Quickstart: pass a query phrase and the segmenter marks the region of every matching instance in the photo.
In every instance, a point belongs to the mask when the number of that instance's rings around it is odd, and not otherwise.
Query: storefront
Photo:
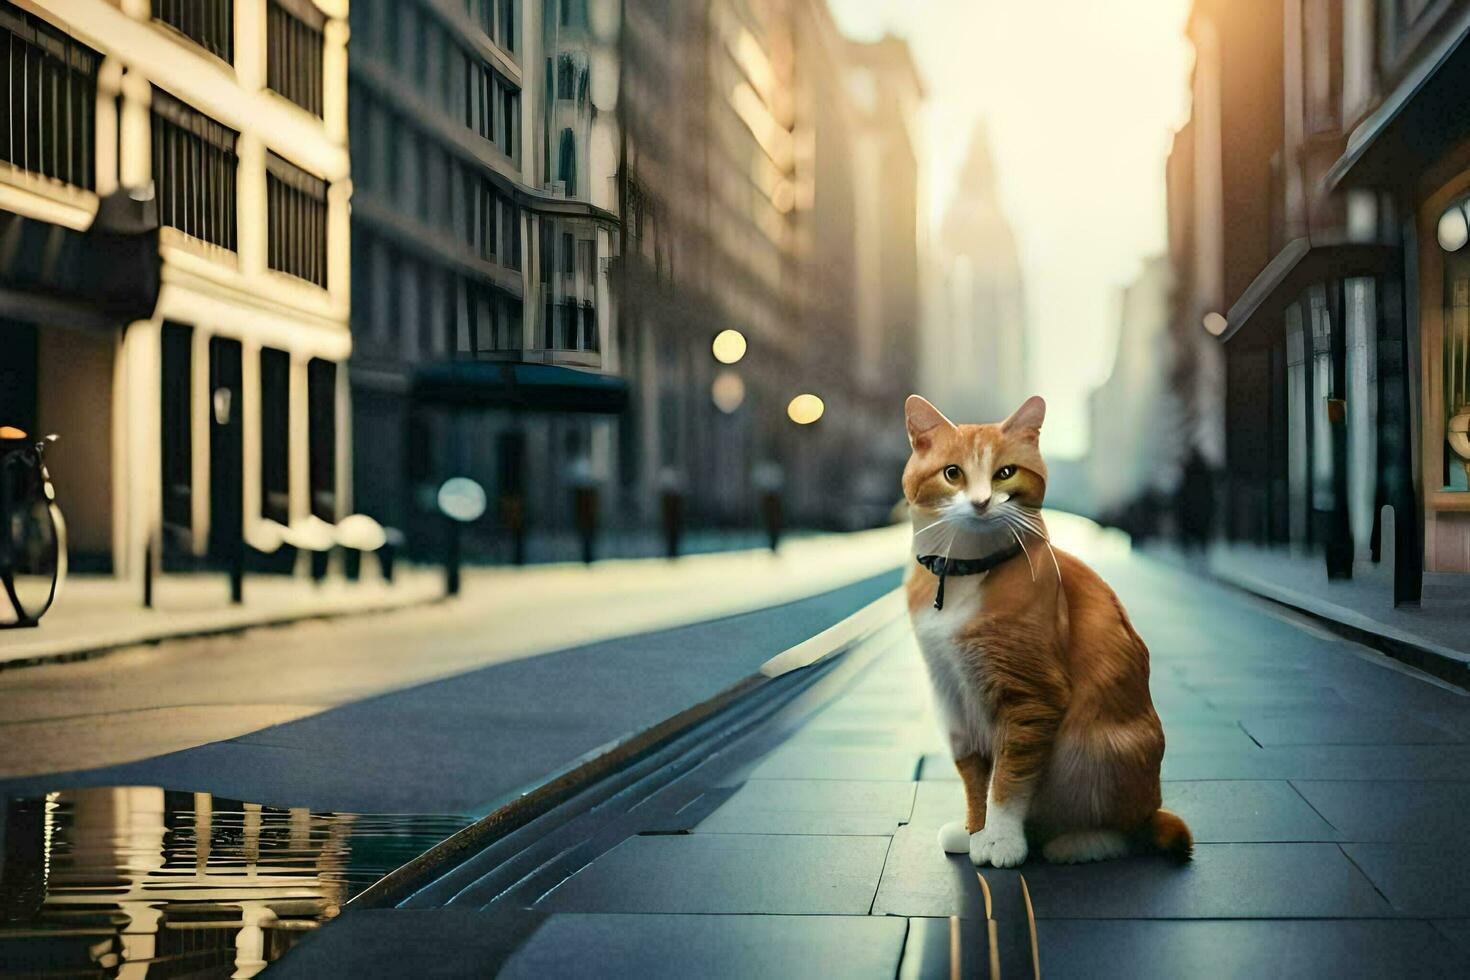
[[[1470,17],[1469,13],[1447,27],[1440,40],[1401,77],[1377,109],[1355,128],[1344,154],[1327,174],[1327,185],[1338,194],[1372,195],[1379,203],[1378,227],[1386,233],[1396,233],[1402,244],[1403,308],[1407,325],[1411,417],[1400,426],[1411,438],[1413,480],[1421,509],[1422,571],[1432,573],[1470,573],[1470,437],[1470,257],[1467,204],[1470,199],[1470,105],[1463,96],[1470,83]]]

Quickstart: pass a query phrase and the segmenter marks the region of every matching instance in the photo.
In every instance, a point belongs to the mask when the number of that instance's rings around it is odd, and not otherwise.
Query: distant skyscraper
[[[1005,417],[1027,396],[1025,358],[1025,309],[1022,279],[1014,235],[998,201],[995,172],[984,124],[974,132],[969,154],[937,241],[938,280],[933,285],[934,294],[928,328],[923,339],[922,375],[924,392],[956,420],[990,421]]]

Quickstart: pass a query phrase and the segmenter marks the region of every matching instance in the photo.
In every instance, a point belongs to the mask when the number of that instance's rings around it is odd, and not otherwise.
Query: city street
[[[875,636],[762,723],[726,742],[687,746],[698,758],[673,778],[650,774],[596,806],[569,806],[437,879],[430,877],[394,908],[351,910],[280,964],[283,975],[462,976],[502,969],[507,976],[985,976],[991,960],[986,891],[996,925],[994,954],[1004,976],[1032,975],[1031,914],[1042,975],[1072,977],[1290,976],[1294,977],[1463,976],[1470,965],[1470,930],[1464,916],[1470,856],[1453,832],[1470,797],[1470,707],[1465,697],[1269,606],[1140,557],[1099,555],[1095,563],[1114,582],[1153,650],[1153,693],[1167,730],[1164,802],[1191,823],[1198,842],[1194,863],[1181,867],[1149,855],[1083,866],[1047,866],[1034,855],[1019,871],[971,870],[965,859],[940,853],[936,828],[962,811],[958,782],[931,726],[921,665],[902,621]]]
[[[228,656],[249,682],[215,687],[211,706],[241,733],[211,740],[207,724],[193,726],[197,746],[103,768],[64,772],[37,764],[0,785],[8,799],[3,872],[7,902],[43,901],[30,925],[0,937],[0,971],[77,968],[105,935],[119,937],[121,961],[212,960],[246,975],[285,954],[272,976],[514,976],[987,975],[992,954],[1004,975],[1029,975],[1035,951],[1045,976],[1388,976],[1412,960],[1419,975],[1463,975],[1470,961],[1470,925],[1463,915],[1470,856],[1452,831],[1470,797],[1470,704],[1463,695],[1269,605],[1129,552],[1120,539],[1058,515],[1056,532],[1112,580],[1153,652],[1152,692],[1167,730],[1164,802],[1191,823],[1199,843],[1194,863],[1180,868],[1149,855],[1078,867],[1045,866],[1036,855],[1018,871],[974,870],[937,848],[936,827],[961,812],[960,788],[929,713],[925,680],[905,619],[888,605],[881,624],[844,653],[756,688],[507,835],[488,834],[450,859],[409,873],[395,894],[345,902],[421,851],[603,748],[727,690],[771,658],[878,600],[898,584],[896,567],[790,602],[532,655],[435,664],[432,673],[340,688],[283,725],[260,713],[260,686],[291,687],[247,668],[247,651],[284,672],[275,649],[332,651],[372,630],[387,650],[398,614],[242,636],[230,654],[215,648],[152,651],[174,670]],[[0,674],[0,690],[48,674],[57,703],[112,692],[107,724],[119,759],[138,755],[116,705],[154,677],[144,653]],[[239,907],[244,918],[208,932],[227,940],[186,950],[149,931],[138,905],[189,918],[188,870],[213,908]],[[43,731],[60,759],[74,740],[96,754],[98,741],[53,719]],[[878,554],[899,541],[890,530],[860,542],[831,539],[827,547]],[[44,801],[47,834],[36,833],[32,801]],[[24,889],[26,870],[45,868],[44,887]],[[97,880],[127,881],[131,901]],[[461,642],[494,646],[484,629]]]

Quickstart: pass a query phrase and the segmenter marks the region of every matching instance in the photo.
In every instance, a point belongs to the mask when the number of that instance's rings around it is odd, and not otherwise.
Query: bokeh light
[[[743,380],[737,372],[727,369],[720,372],[711,384],[711,398],[718,409],[725,414],[732,414],[740,408],[745,399],[746,392]]]
[[[740,331],[732,329],[725,329],[715,336],[712,345],[712,352],[717,361],[726,364],[735,364],[743,358],[747,350],[747,341]]]
[[[825,410],[824,402],[817,396],[809,393],[803,393],[792,399],[788,406],[788,416],[794,422],[800,425],[807,425],[815,422],[821,418]]]

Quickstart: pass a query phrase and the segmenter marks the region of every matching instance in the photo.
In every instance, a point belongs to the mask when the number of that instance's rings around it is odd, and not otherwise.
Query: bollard
[[[445,582],[446,596],[457,596],[461,588],[461,571],[462,527],[461,522],[449,517],[446,521],[447,537],[445,559]]]
[[[768,539],[769,549],[773,552],[777,551],[782,529],[782,523],[781,502],[779,492],[775,491],[768,491],[762,495],[762,510]]]
[[[666,554],[671,559],[679,556],[683,521],[683,495],[678,489],[668,489],[661,494],[661,512]]]
[[[575,508],[578,528],[581,540],[582,561],[586,564],[591,564],[595,559],[594,549],[598,520],[598,492],[596,486],[582,486],[575,490]]]

